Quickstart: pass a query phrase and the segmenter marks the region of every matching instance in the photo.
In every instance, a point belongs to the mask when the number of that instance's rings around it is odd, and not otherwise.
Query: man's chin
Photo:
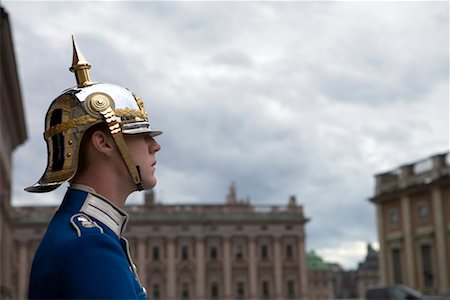
[[[155,178],[150,182],[144,183],[143,186],[143,190],[147,190],[151,189],[155,187],[157,182],[156,178]]]

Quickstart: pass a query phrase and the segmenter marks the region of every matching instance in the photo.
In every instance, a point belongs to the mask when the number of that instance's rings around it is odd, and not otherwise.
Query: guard
[[[128,214],[122,209],[129,194],[135,191],[153,188],[155,184],[156,152],[160,150],[160,146],[154,139],[161,131],[151,129],[147,114],[142,100],[128,89],[112,84],[91,82],[89,74],[90,65],[84,58],[72,36],[73,48],[73,61],[70,71],[75,73],[77,86],[67,89],[52,102],[46,115],[44,138],[47,144],[48,154],[48,164],[40,181],[24,190],[37,193],[50,192],[68,180],[70,185],[62,203],[50,223],[33,260],[29,289],[29,299],[147,299],[145,288],[140,283],[136,268],[132,260],[127,240],[123,236],[128,220]]]

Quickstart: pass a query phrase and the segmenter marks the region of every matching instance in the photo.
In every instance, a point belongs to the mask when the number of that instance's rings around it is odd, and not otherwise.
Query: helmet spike
[[[89,71],[88,71],[91,67],[91,66],[86,60],[79,49],[76,43],[74,36],[72,34],[73,52],[73,60],[72,65],[69,70],[74,73],[76,78],[78,88],[79,87],[83,87],[93,84],[90,80]]]

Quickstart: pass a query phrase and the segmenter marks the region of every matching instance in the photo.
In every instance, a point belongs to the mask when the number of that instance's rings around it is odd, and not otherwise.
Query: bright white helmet
[[[45,172],[37,183],[24,189],[30,192],[48,192],[54,190],[66,181],[74,177],[77,171],[80,145],[85,132],[94,125],[101,123],[107,124],[108,129],[116,144],[132,178],[138,190],[142,190],[141,178],[138,166],[134,164],[122,134],[135,134],[148,133],[153,137],[161,134],[161,131],[151,129],[142,100],[133,93],[127,89],[113,84],[91,82],[88,71],[91,67],[79,50],[73,37],[73,63],[70,71],[74,71],[78,86],[67,89],[52,102],[46,114],[44,138],[47,144],[48,156],[48,162]]]

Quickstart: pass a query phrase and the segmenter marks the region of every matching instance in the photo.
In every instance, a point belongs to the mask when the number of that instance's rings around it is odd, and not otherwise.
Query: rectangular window
[[[294,281],[290,280],[287,282],[287,286],[288,298],[290,299],[294,299],[295,297],[295,290]]]
[[[236,295],[238,299],[244,299],[245,294],[244,287],[244,282],[240,281],[238,283],[237,281],[236,288]]]
[[[268,249],[267,245],[262,245],[261,248],[261,260],[267,260],[268,258]]]
[[[218,256],[217,252],[217,248],[215,247],[211,247],[210,250],[210,259],[212,260],[216,260]]]
[[[417,214],[418,214],[419,220],[424,220],[428,219],[429,212],[428,207],[429,206],[425,203],[422,203],[418,205]]]
[[[391,226],[397,226],[399,223],[399,213],[397,209],[394,209],[390,211],[389,216],[389,221]]]
[[[243,250],[242,245],[238,244],[235,247],[235,256],[236,260],[242,260],[243,258]]]
[[[291,246],[290,244],[286,246],[286,257],[288,260],[293,259],[293,249],[292,244]]]
[[[152,290],[153,299],[157,300],[160,299],[160,291],[159,284],[154,284]]]
[[[218,299],[219,297],[219,293],[218,284],[217,282],[213,282],[211,285],[211,297],[214,299]]]
[[[262,295],[264,299],[268,299],[270,297],[269,286],[269,282],[267,281],[262,281]]]
[[[188,282],[187,284],[186,282],[182,284],[182,288],[181,293],[182,291],[181,295],[182,293],[182,299],[189,299],[189,287]]]
[[[392,252],[393,272],[394,278],[394,282],[395,284],[399,284],[402,283],[402,275],[401,256],[400,249],[393,249]]]
[[[424,286],[427,287],[432,287],[434,283],[434,278],[432,264],[431,250],[431,246],[429,245],[422,245],[421,248],[422,263],[423,277]]]
[[[189,259],[188,248],[187,246],[183,246],[182,249],[181,258],[184,262],[185,261]]]
[[[159,247],[153,247],[153,260],[155,261],[159,261],[160,259],[160,251]]]

